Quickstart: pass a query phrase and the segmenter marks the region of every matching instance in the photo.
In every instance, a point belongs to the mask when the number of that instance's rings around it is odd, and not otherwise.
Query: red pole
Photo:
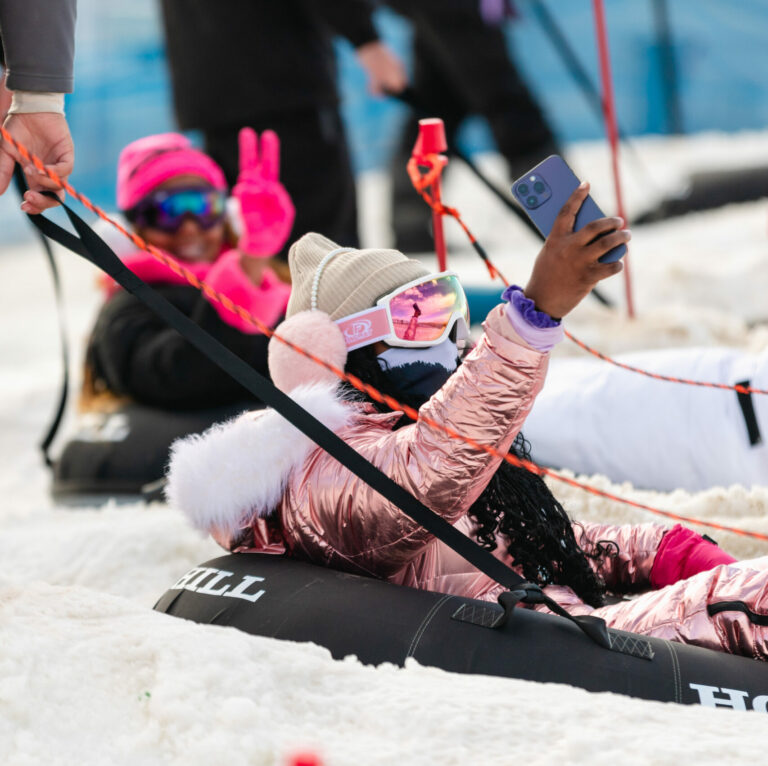
[[[432,219],[435,250],[438,262],[438,268],[441,272],[447,270],[447,253],[444,235],[443,218],[442,214],[433,209],[432,214]],[[439,176],[431,186],[431,194],[435,202],[441,203],[441,185]]]
[[[598,47],[602,93],[602,100],[606,134],[610,144],[615,193],[618,211],[618,215],[628,224],[624,209],[620,177],[619,162],[619,142],[609,53],[603,0],[593,0],[596,34]],[[624,258],[624,275],[627,311],[630,318],[635,317],[633,301],[629,257],[628,253]]]
[[[447,158],[443,153],[447,151],[447,143],[443,121],[439,118],[428,118],[419,120],[419,133],[412,154],[417,162],[429,155],[437,155],[437,159],[441,164],[440,170],[430,187],[430,195],[435,202],[441,202],[441,192],[440,175],[447,162]],[[440,272],[447,269],[447,254],[444,235],[443,222],[443,215],[433,209],[432,216],[434,244]]]

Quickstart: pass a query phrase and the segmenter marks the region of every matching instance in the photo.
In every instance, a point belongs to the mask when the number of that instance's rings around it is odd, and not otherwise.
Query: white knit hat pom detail
[[[345,340],[342,332],[326,313],[318,310],[307,310],[296,314],[276,327],[275,334],[310,352],[315,356],[343,371],[347,358],[347,350]],[[309,358],[295,351],[277,338],[272,337],[268,346],[268,358],[269,370],[273,381],[278,388],[286,393],[301,385],[315,383],[337,383],[341,381],[336,374]]]

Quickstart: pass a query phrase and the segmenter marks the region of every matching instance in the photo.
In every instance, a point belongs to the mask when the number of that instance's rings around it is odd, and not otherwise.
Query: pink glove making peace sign
[[[239,201],[242,232],[238,245],[241,252],[254,257],[269,257],[280,251],[291,232],[295,215],[295,210],[291,199],[283,185],[279,181],[279,162],[280,144],[277,134],[270,130],[262,132],[260,140],[253,128],[245,127],[239,132],[239,158],[240,170],[237,182],[231,195]]]

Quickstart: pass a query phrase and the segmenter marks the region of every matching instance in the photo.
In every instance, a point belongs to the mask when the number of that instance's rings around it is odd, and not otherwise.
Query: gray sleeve
[[[9,90],[53,92],[72,92],[73,80],[74,36],[77,0],[0,0],[0,36],[4,50],[7,73],[7,86]]]

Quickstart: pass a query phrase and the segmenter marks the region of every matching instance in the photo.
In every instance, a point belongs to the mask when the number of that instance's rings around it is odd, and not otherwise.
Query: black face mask
[[[449,339],[438,345],[425,348],[391,348],[377,357],[384,374],[392,383],[394,387],[420,406],[442,387],[458,366],[458,351],[455,343]]]

